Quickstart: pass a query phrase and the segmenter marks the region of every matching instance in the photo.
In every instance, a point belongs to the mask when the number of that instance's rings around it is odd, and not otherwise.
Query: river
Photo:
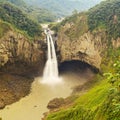
[[[43,113],[48,111],[47,107],[46,107],[49,101],[54,98],[62,97],[64,98],[70,95],[72,91],[72,88],[77,85],[82,84],[87,80],[81,79],[79,75],[65,75],[64,77],[64,74],[62,78],[60,78],[64,81],[62,83],[54,86],[49,86],[44,84],[40,84],[41,77],[35,78],[34,82],[33,82],[31,87],[31,91],[29,95],[23,98],[19,101],[10,105],[6,106],[3,110],[0,110],[0,116],[2,119],[3,120],[41,120],[42,116],[43,118]]]

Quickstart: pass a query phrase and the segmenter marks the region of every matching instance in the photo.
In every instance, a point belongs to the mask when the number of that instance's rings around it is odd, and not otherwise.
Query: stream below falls
[[[73,90],[72,88],[78,85],[82,85],[83,84],[87,81],[92,77],[93,77],[94,73],[90,72],[89,74],[83,76],[87,76],[88,77],[83,77],[82,74],[77,74],[71,73],[63,75],[65,74],[63,74],[61,78],[63,82],[54,86],[50,86],[45,84],[41,84],[39,81],[43,79],[39,77],[37,78],[35,78],[34,82],[33,82],[31,87],[31,91],[29,95],[23,98],[17,102],[14,103],[5,107],[4,109],[0,110],[0,116],[2,119],[3,120],[41,120],[42,116],[43,118],[43,113],[47,112],[48,110],[46,106],[47,106],[48,102],[54,98],[56,98],[63,97],[63,98],[67,97],[71,94]]]

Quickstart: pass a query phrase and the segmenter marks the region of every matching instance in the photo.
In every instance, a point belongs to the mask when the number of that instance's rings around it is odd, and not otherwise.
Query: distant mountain
[[[35,21],[39,23],[52,22],[56,20],[56,15],[54,14],[50,11],[46,9],[32,6],[29,6],[26,12],[26,13],[28,16],[30,18]]]
[[[74,10],[81,11],[87,10],[88,9],[95,5],[101,1],[103,0],[83,0],[85,1],[81,0],[0,0],[0,4],[1,2],[5,3],[8,2],[16,6],[31,19],[38,23],[51,22],[55,21],[57,18],[66,16],[71,15]]]
[[[101,2],[103,0],[24,0],[25,2],[31,5],[38,6],[38,7],[48,9],[48,10],[53,12],[54,13],[58,16],[64,16],[69,15],[75,10],[79,11],[83,11],[88,9],[97,4]]]
[[[71,15],[74,10],[81,11],[82,11],[86,10],[95,5],[101,1],[103,0],[83,0],[85,1],[81,0],[0,0],[0,3],[5,3],[7,2],[12,4],[16,6],[31,19],[38,23],[51,22],[55,21],[57,18]]]

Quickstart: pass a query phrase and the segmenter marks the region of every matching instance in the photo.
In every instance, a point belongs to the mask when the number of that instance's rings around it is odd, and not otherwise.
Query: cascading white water
[[[51,35],[49,31],[47,32],[46,30],[45,32],[47,36],[47,41],[48,49],[47,62],[46,62],[43,74],[43,80],[41,82],[45,84],[56,84],[61,82],[61,80],[58,75],[58,66],[56,54],[55,49],[54,43]]]

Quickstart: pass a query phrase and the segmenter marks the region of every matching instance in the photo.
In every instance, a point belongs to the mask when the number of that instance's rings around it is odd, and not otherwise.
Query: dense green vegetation
[[[2,20],[12,24],[14,26],[18,29],[25,31],[28,35],[32,37],[35,36],[39,36],[41,33],[41,27],[39,25],[28,18],[27,17],[21,10],[14,6],[8,3],[1,3],[0,6],[0,19],[2,19]]]
[[[38,7],[31,5],[25,4],[27,3],[22,0],[0,0],[0,3],[9,3],[17,7],[25,14],[26,14],[26,16],[38,23],[49,22],[53,22],[56,18],[56,16],[50,11],[46,9]]]
[[[120,36],[120,26],[119,28],[120,24],[120,0],[108,0],[103,2],[99,5],[98,5],[95,7],[91,9],[90,10],[88,14],[88,20],[89,28],[92,32],[95,29],[106,29],[106,31],[108,34],[110,38],[114,38],[115,39]]]

